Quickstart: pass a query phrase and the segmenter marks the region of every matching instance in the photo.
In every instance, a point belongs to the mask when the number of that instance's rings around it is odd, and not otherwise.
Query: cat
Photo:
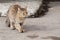
[[[8,27],[9,25],[11,29],[16,29],[20,32],[22,32],[20,33],[24,32],[23,25],[25,18],[26,17],[28,13],[27,12],[27,6],[26,8],[22,8],[20,5],[16,4],[12,5],[11,5],[8,10],[7,13],[7,17],[6,22],[8,25]]]

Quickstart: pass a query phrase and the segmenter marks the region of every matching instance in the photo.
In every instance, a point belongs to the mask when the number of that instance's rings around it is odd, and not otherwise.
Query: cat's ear
[[[18,7],[18,11],[21,11],[20,7],[19,9]]]

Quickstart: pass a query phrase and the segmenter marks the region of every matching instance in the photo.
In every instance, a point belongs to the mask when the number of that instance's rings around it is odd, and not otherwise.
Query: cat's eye
[[[22,14],[24,15],[28,14],[26,13],[28,12],[24,13]]]
[[[22,14],[25,15],[25,13]]]

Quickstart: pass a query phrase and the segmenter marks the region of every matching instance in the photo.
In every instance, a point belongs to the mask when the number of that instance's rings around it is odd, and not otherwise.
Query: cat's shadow
[[[43,30],[43,31],[47,30],[47,27],[46,26],[42,26],[34,25],[24,25],[24,29],[28,31],[39,31]]]

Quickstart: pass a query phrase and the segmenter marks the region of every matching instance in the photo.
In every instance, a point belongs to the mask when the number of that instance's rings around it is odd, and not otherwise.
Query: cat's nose
[[[28,18],[28,16],[24,17],[27,18]]]
[[[29,17],[24,17],[27,18]]]

